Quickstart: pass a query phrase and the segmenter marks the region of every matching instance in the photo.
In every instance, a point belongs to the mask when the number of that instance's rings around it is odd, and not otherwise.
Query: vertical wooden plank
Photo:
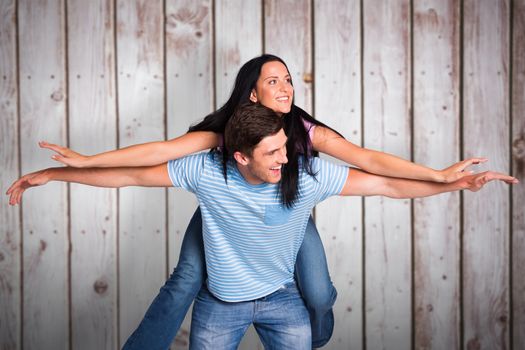
[[[277,55],[285,61],[292,77],[295,93],[294,100],[297,105],[310,113],[312,112],[312,33],[311,23],[312,17],[311,1],[275,0],[264,0],[264,52]]]
[[[117,59],[119,127],[120,147],[143,142],[163,139],[165,135],[164,126],[164,112],[163,5],[163,1],[148,1],[144,0],[128,1],[119,0],[117,4]],[[120,287],[119,296],[120,344],[123,344],[141,320],[146,310],[165,279],[166,273],[166,197],[164,189],[154,188],[123,188],[119,195],[119,279]]]
[[[263,28],[262,19],[262,2],[250,2],[239,0],[216,0],[215,5],[215,54],[216,70],[215,75],[216,109],[224,104],[231,94],[237,72],[244,63],[262,53],[262,32]],[[250,328],[239,346],[240,349],[264,349],[254,329]]]
[[[216,31],[215,38],[216,84],[215,88],[216,94],[216,108],[222,106],[230,96],[236,75],[240,67],[249,60],[261,54],[262,52],[262,2],[248,2],[240,0],[217,0],[215,3],[215,27]]]
[[[315,73],[314,77],[315,85],[315,117],[338,131],[354,143],[361,144],[361,34],[360,1],[340,1],[316,0],[314,10],[314,37],[315,55],[314,59]],[[316,209],[316,223],[323,241],[333,282],[338,291],[338,297],[334,308],[335,320],[335,328],[331,341],[327,344],[326,349],[363,349],[363,319],[362,308],[363,304],[362,285],[363,254],[362,235],[362,198],[332,198],[319,204]]]
[[[212,6],[210,0],[192,1],[188,0],[182,1],[168,0],[166,4],[166,45],[167,85],[168,137],[172,138],[184,134],[190,125],[202,119],[213,110],[213,65],[212,50],[213,42],[212,19]],[[181,189],[170,189],[168,198],[169,204],[169,273],[171,273],[178,261],[181,244],[188,224],[197,206],[195,195]],[[187,349],[189,344],[189,335],[191,315],[191,311],[186,317],[172,346],[173,349]]]
[[[21,243],[20,220],[20,207],[11,207],[7,205],[8,198],[4,194],[11,183],[19,176],[18,120],[18,95],[16,49],[16,5],[14,0],[6,0],[0,2],[0,123],[0,164],[4,164],[0,176],[0,193],[4,196],[0,208],[0,349],[21,349],[21,284],[21,262],[20,247]]]
[[[71,203],[71,238],[72,242],[71,265],[71,283],[72,347],[76,349],[117,349],[117,319],[116,296],[117,290],[116,255],[117,223],[116,190],[96,188],[72,184],[70,193]],[[114,34],[114,10],[112,1],[102,0],[87,2],[79,0],[68,1],[68,20],[69,106],[70,147],[84,154],[93,154],[116,148],[116,110]]]
[[[68,226],[66,188],[65,184],[54,183],[26,194],[23,205],[23,232],[24,236],[23,257],[23,336],[25,349],[64,349],[69,347],[68,296]],[[44,153],[37,151],[37,142],[43,139],[62,144],[66,144],[66,107],[64,9],[64,1],[56,0],[47,2],[19,1],[19,10],[20,100],[22,173],[54,165]]]
[[[512,273],[513,287],[512,294],[513,316],[512,322],[513,332],[513,349],[525,349],[525,276],[523,272],[523,266],[525,266],[525,209],[525,187],[523,183],[525,179],[525,64],[525,0],[513,0],[513,28],[512,85],[512,130],[513,162],[512,169],[514,174],[522,183],[512,188],[513,207],[512,230],[512,254],[513,258]]]
[[[414,82],[414,161],[439,170],[459,160],[459,80],[460,76],[459,57],[459,25],[460,15],[459,2],[451,0],[445,1],[428,0],[414,2],[413,62]],[[414,237],[415,349],[460,349],[460,309],[459,298],[460,264],[459,255],[460,249],[459,192],[415,200],[414,210]]]
[[[479,193],[465,192],[464,197],[464,250],[463,257],[464,345],[469,349],[485,348],[490,349],[504,349],[509,347],[509,214],[509,190],[507,184],[495,183]],[[509,55],[509,2],[505,0],[497,1],[476,1],[466,0],[464,5],[464,148],[466,157],[481,155],[488,157],[491,169],[508,173],[509,169],[509,107],[508,103]]]
[[[363,83],[364,87],[364,139],[365,147],[383,151],[408,159],[410,158],[410,31],[410,5],[408,0],[400,0],[385,2],[376,0],[364,2],[364,53]],[[409,200],[394,200],[382,197],[365,199],[365,307],[367,348],[375,349],[380,348],[407,349],[411,347],[411,213]]]

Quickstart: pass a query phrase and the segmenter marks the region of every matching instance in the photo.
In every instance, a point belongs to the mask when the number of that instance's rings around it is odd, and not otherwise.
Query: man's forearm
[[[451,183],[440,183],[425,181],[403,179],[393,178],[389,178],[386,180],[387,184],[387,192],[385,195],[389,197],[401,199],[406,198],[417,198],[430,196],[442,193],[465,189],[466,187],[462,185],[462,181],[458,181]]]
[[[50,181],[55,181],[70,182],[100,187],[106,187],[115,188],[129,186],[160,187],[168,187],[172,186],[168,173],[166,163],[161,165],[148,167],[104,168],[73,168],[69,167],[61,168],[50,168],[34,172],[23,176],[14,182],[7,191],[6,194],[10,196],[9,203],[13,205],[19,204],[25,191],[30,188],[44,185]]]

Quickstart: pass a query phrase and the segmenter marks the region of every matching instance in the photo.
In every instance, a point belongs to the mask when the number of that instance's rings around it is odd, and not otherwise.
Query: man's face
[[[241,161],[237,158],[239,170],[247,182],[251,184],[260,184],[265,182],[270,183],[278,183],[281,179],[281,171],[282,165],[288,162],[286,155],[286,145],[287,137],[282,128],[278,133],[263,138],[255,148],[251,157],[245,155],[241,155],[242,159]]]

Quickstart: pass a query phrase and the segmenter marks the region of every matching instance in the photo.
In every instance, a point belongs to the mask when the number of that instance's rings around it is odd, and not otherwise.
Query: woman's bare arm
[[[57,153],[51,158],[65,165],[78,168],[95,167],[151,166],[161,164],[173,159],[181,158],[181,157],[218,146],[222,135],[207,131],[197,131],[188,133],[173,139],[165,141],[152,142],[135,145],[116,150],[105,152],[90,156],[86,156],[76,152],[68,148],[45,142],[39,142],[40,147],[49,149]]]
[[[312,142],[314,150],[324,153],[350,164],[358,167],[370,173],[380,175],[402,178],[429,181],[449,183],[453,182],[467,175],[471,175],[472,171],[466,171],[469,166],[487,161],[485,158],[472,158],[461,161],[441,170],[437,170],[421,165],[412,162],[387,153],[371,150],[355,145],[328,128],[320,126],[316,126],[314,130],[314,136]]]

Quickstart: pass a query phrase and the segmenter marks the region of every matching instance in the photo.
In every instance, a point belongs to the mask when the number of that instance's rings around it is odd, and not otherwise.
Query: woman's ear
[[[251,102],[256,103],[258,102],[255,90],[256,89],[252,89],[251,94],[250,92],[250,96],[249,98]]]

